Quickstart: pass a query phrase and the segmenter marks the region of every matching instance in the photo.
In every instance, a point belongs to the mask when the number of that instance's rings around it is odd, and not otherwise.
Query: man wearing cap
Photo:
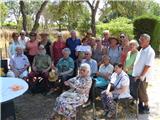
[[[9,65],[10,66],[10,70],[7,74],[8,77],[16,77],[23,78],[27,77],[28,73],[27,68],[30,66],[28,58],[23,53],[23,48],[21,46],[17,46],[16,49],[16,54],[11,57]]]
[[[82,60],[82,63],[88,63],[90,65],[91,69],[91,74],[92,76],[95,75],[98,69],[97,63],[96,60],[95,60],[91,58],[92,56],[92,51],[91,50],[87,50],[86,52],[85,50],[85,59]]]
[[[49,88],[48,79],[48,75],[49,71],[51,68],[51,60],[50,56],[46,54],[46,51],[43,45],[40,45],[38,49],[38,55],[35,56],[33,61],[32,68],[32,72],[28,75],[29,81],[31,84],[31,86],[33,82],[33,78],[36,77],[42,77],[43,79],[44,81],[45,79],[45,85],[44,85],[47,91]]]
[[[149,113],[148,98],[147,89],[148,83],[151,78],[151,69],[153,66],[155,55],[155,53],[153,49],[150,45],[150,36],[147,34],[142,34],[140,37],[140,43],[141,49],[139,53],[136,58],[133,68],[133,71],[132,76],[136,78],[134,79],[140,81],[138,93],[139,95],[139,112],[143,114],[143,113],[147,113],[147,114]]]
[[[39,44],[45,45],[44,46],[46,51],[46,55],[47,53],[50,57],[51,55],[50,50],[51,42],[48,37],[50,35],[48,33],[44,32],[43,32],[39,35],[41,36],[41,40]]]
[[[71,36],[71,37],[66,40],[66,45],[71,51],[71,55],[70,56],[74,61],[76,59],[76,55],[75,54],[76,50],[75,50],[77,46],[81,44],[80,38],[79,40],[76,35],[76,30],[75,32],[74,30],[70,32]]]

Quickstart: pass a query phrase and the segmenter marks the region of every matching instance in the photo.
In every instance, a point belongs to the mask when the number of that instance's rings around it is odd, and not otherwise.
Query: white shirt
[[[9,64],[13,66],[18,70],[20,70],[24,68],[25,66],[30,64],[28,59],[27,56],[24,55],[24,54],[16,56],[18,55],[16,53],[15,56],[14,54],[10,60],[10,63]]]
[[[143,71],[144,67],[146,66],[150,66],[149,70],[147,72],[144,76],[146,79],[146,81],[147,83],[150,78],[151,80],[151,67],[153,66],[155,55],[155,53],[152,47],[149,45],[147,48],[143,49],[142,48],[137,56],[133,67],[133,71],[132,76],[137,77],[135,76],[140,76]]]
[[[78,45],[76,48],[77,53],[78,52],[82,52],[91,51],[91,47],[88,45]]]
[[[21,35],[18,39],[20,44],[24,50],[26,48],[26,44],[30,39],[30,38],[25,36],[23,40],[21,37]]]
[[[113,65],[109,64],[107,66],[103,65],[100,65],[99,72],[104,75],[107,73],[112,74],[113,73],[113,69],[114,69]]]
[[[122,86],[127,86],[127,90],[123,93],[122,93],[117,97],[120,98],[126,98],[131,97],[130,92],[129,86],[130,82],[128,75],[123,71],[118,75],[118,74],[114,72],[111,77],[111,83],[115,85],[113,86],[116,86],[117,89],[124,87]]]

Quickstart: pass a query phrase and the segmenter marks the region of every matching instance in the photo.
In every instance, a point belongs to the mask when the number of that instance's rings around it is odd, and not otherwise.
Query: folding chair
[[[125,110],[125,114],[126,118],[128,114],[127,115],[129,108],[129,106],[132,101],[133,104],[135,100],[136,108],[136,119],[138,120],[138,116],[139,112],[138,107],[138,103],[139,101],[138,96],[139,82],[141,81],[138,80],[133,82],[132,83],[130,86],[130,93],[132,97],[133,98],[127,98],[117,99],[115,100],[116,104],[116,112],[115,119],[117,120],[118,118],[118,108],[120,103],[124,105],[125,108],[122,109]],[[132,80],[134,79],[130,79],[130,81]]]

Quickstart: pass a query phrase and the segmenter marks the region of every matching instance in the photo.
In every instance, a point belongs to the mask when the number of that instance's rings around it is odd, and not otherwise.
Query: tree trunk
[[[96,0],[93,0],[92,4],[89,2],[89,0],[86,1],[89,6],[91,10],[91,30],[92,30],[92,34],[93,34],[93,36],[96,36],[96,21],[95,21],[96,13],[99,5],[100,0],[97,0],[97,1]],[[94,6],[94,3],[95,3],[95,6]],[[95,3],[96,2],[96,3]]]
[[[22,14],[22,20],[23,18],[22,22],[22,26],[23,30],[27,32],[27,18],[25,12],[25,6],[24,1],[21,0],[19,3],[20,5],[20,10]]]
[[[58,24],[58,29],[60,33],[62,31],[61,24]]]
[[[32,28],[31,32],[36,32],[39,26],[39,22],[40,16],[46,5],[47,5],[48,1],[44,1],[41,5],[41,6],[36,15],[36,17],[33,28]]]
[[[96,28],[95,15],[95,10],[93,8],[91,16],[91,28],[93,36],[96,37]]]

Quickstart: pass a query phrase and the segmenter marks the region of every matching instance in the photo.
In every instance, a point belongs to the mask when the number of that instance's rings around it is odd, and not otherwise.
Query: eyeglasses
[[[85,69],[81,69],[79,70],[85,72],[86,70]]]
[[[89,55],[89,53],[85,53],[85,55]]]

